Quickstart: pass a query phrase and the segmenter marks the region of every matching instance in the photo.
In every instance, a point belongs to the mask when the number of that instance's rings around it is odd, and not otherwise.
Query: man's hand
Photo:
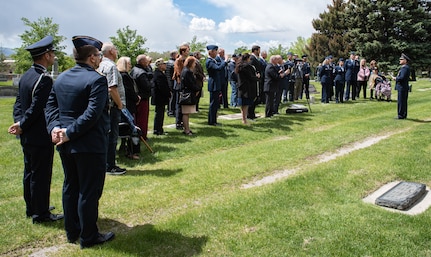
[[[20,124],[21,123],[17,122],[13,124],[8,128],[8,133],[15,135],[20,135],[22,134],[22,130],[20,126]]]

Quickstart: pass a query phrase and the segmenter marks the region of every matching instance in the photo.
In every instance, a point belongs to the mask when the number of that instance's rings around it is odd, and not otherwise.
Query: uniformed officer
[[[49,211],[54,208],[49,206],[52,173],[53,155],[54,151],[50,136],[47,132],[44,116],[44,110],[53,81],[47,72],[47,67],[53,64],[55,56],[52,36],[46,36],[45,38],[25,48],[30,52],[34,62],[30,69],[21,78],[19,84],[19,90],[14,107],[13,116],[15,123],[9,127],[9,133],[19,136],[24,154],[24,176],[23,180],[24,192],[24,199],[26,203],[26,215],[33,218],[33,223],[56,221],[64,217],[60,214],[53,214]]]
[[[400,59],[399,57],[399,61],[400,65],[402,65],[400,70],[396,78],[394,78],[396,81],[396,87],[395,87],[398,92],[397,105],[398,115],[395,119],[406,119],[407,117],[407,104],[409,88],[409,84],[408,83],[410,75],[410,68],[408,64],[409,64],[411,60],[410,59],[406,54],[402,53]]]
[[[208,124],[215,126],[220,125],[217,122],[217,111],[220,105],[219,100],[219,95],[222,88],[222,77],[224,73],[224,70],[226,66],[226,62],[222,59],[218,63],[215,59],[217,55],[218,46],[214,45],[208,45],[207,47],[208,53],[208,57],[206,61],[206,68],[209,76],[208,81],[208,89],[210,96],[210,103],[208,117]]]
[[[339,102],[343,103],[345,82],[344,60],[344,59],[345,58],[339,58],[338,65],[334,68],[333,72],[335,79],[334,77],[335,91],[335,99],[336,103],[340,103]]]
[[[303,90],[301,90],[300,95],[300,99],[302,99],[302,94],[304,90],[306,98],[307,99],[309,99],[309,85],[311,69],[310,64],[307,60],[308,59],[308,55],[304,54],[303,56],[302,54],[302,61],[303,65],[302,65],[303,83]]]
[[[331,77],[332,77],[333,70],[331,65],[330,64],[330,58],[328,55],[323,62],[320,70],[321,78],[322,89],[321,100],[322,103],[329,103],[330,97],[330,88],[333,87],[333,81]]]
[[[108,111],[109,102],[108,97],[108,85],[107,78],[96,71],[102,59],[101,49],[102,44],[99,40],[86,36],[76,36],[72,38],[74,46],[74,57],[77,63],[73,68],[60,74],[54,84],[47,103],[46,112],[47,128],[51,135],[52,140],[58,147],[64,171],[63,203],[65,218],[65,228],[68,242],[73,243],[80,239],[81,248],[90,247],[113,239],[115,235],[111,232],[104,234],[99,233],[97,225],[99,200],[102,194],[105,178],[108,144],[108,134],[110,126]]]

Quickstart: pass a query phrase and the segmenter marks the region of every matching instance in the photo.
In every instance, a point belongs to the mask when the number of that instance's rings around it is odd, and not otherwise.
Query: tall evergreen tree
[[[431,59],[431,52],[427,51],[431,37],[429,31],[431,31],[431,2],[428,0],[350,0],[348,4],[347,15],[352,18],[348,19],[348,27],[350,28],[349,37],[355,44],[355,48],[368,60],[373,59],[377,60],[382,68],[393,70],[398,66],[398,59],[402,51],[412,58],[414,67],[425,69],[430,67]]]
[[[327,56],[331,54],[335,57],[346,57],[350,51],[354,48],[354,42],[351,42],[348,37],[348,28],[345,23],[348,19],[346,12],[347,4],[342,0],[333,0],[332,5],[328,5],[328,10],[320,14],[318,19],[314,19],[312,22],[313,27],[318,32],[313,33],[309,43],[306,47],[306,51],[309,56],[309,60],[315,65],[323,60]]]

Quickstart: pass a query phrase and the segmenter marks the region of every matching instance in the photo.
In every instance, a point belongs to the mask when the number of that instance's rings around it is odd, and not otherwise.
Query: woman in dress
[[[261,75],[257,74],[256,68],[251,65],[250,58],[250,54],[246,53],[240,57],[235,69],[235,73],[238,77],[237,87],[238,93],[238,105],[241,107],[242,121],[243,124],[248,125],[247,119],[248,107],[253,104],[257,96],[257,84],[260,76]]]
[[[184,93],[190,93],[191,97],[191,104],[182,104],[181,106],[182,116],[182,120],[184,129],[183,133],[189,136],[194,135],[190,129],[189,122],[189,115],[196,112],[196,105],[197,97],[201,88],[197,84],[195,76],[193,72],[195,68],[197,60],[194,56],[190,56],[185,59],[183,71],[181,73],[181,91]]]

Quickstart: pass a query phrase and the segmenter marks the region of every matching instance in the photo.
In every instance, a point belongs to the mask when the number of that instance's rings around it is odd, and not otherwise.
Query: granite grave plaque
[[[400,182],[385,193],[376,199],[375,203],[378,205],[396,209],[401,210],[405,210],[415,204],[426,192],[426,185],[424,184],[412,182]]]

